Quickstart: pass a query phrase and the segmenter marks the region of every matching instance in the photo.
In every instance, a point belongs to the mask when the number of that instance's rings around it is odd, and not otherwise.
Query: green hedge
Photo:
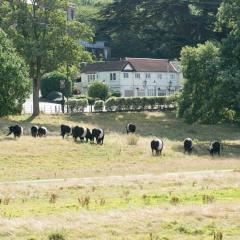
[[[101,112],[102,110],[103,112],[104,106],[104,101],[100,100],[98,100],[97,102],[96,100],[94,107],[95,111]]]
[[[174,108],[175,106],[175,96],[170,96],[166,97],[165,96],[161,97],[118,97],[120,98],[113,97],[109,98],[105,103],[106,110],[109,111],[130,111],[149,110],[159,110],[164,108],[168,108],[171,104]]]
[[[84,107],[85,109],[88,105],[88,101],[85,97],[85,100],[84,98],[82,99],[69,99],[69,102],[68,100],[67,104],[69,108],[71,113],[78,112],[84,112]]]
[[[105,101],[99,100],[95,101],[94,108],[96,112],[100,112],[104,110],[104,105],[107,112],[108,111],[133,111],[156,110],[162,110],[171,108],[175,108],[176,106],[177,99],[177,95],[170,95],[172,96],[150,97],[112,97],[108,99],[104,102]],[[72,98],[67,103],[71,112],[83,112],[85,107],[86,108],[89,104],[89,102],[87,98],[79,98],[81,99]]]

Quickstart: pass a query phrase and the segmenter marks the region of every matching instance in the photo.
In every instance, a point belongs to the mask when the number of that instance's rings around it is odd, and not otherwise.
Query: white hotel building
[[[91,64],[86,65],[83,69],[81,75],[81,82],[77,84],[80,88],[82,93],[86,93],[89,85],[94,81],[101,81],[109,85],[112,92],[117,92],[122,94],[120,95],[125,97],[134,96],[164,96],[172,93],[179,90],[181,86],[182,75],[173,62],[165,59],[132,58],[126,58],[125,60],[113,61],[99,62]]]

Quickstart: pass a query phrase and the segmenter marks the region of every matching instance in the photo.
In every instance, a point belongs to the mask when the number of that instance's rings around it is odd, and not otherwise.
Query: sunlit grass
[[[195,124],[190,126],[175,117],[174,113],[103,113],[105,114],[57,115],[52,116],[42,115],[32,120],[29,116],[16,116],[0,119],[0,238],[5,240],[12,239],[46,239],[52,232],[60,232],[68,239],[119,239],[139,240],[145,239],[212,240],[215,232],[223,232],[224,239],[238,240],[240,235],[239,226],[240,218],[239,214],[240,193],[239,188],[240,150],[239,127],[228,125],[219,125],[211,126]],[[105,130],[105,140],[103,146],[87,143],[75,143],[71,137],[64,140],[60,137],[59,126],[63,123],[75,126],[100,127]],[[11,137],[7,137],[7,127],[13,123],[23,124],[25,134],[22,138],[15,140]],[[222,156],[213,158],[209,156],[207,149],[209,142],[218,138],[223,144]],[[30,127],[34,124],[46,126],[49,130],[49,135],[42,139],[33,139],[30,135]],[[152,156],[150,146],[151,140],[157,137],[164,140],[163,155],[158,157]],[[192,155],[183,154],[182,140],[186,137],[192,137],[195,147]],[[30,182],[10,183],[16,181],[46,179],[68,179],[77,178],[68,181],[44,182],[40,183]],[[127,136],[125,126],[130,122],[137,124],[137,135]],[[213,170],[236,169],[234,172],[198,173],[185,174],[180,172]],[[134,144],[129,144],[129,138],[133,136]],[[164,174],[175,171],[176,175]]]

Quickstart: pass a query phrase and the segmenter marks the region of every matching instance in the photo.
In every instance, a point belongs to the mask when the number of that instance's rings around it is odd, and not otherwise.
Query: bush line
[[[103,100],[99,100],[95,101],[94,108],[96,112],[101,112],[105,110],[108,112],[134,111],[145,111],[149,110],[154,111],[166,110],[175,109],[176,107],[177,98],[174,94],[170,96],[150,97],[111,97],[104,102]],[[89,104],[88,100],[87,98],[83,98],[81,99],[70,99],[67,103],[71,112],[84,112],[84,110]]]

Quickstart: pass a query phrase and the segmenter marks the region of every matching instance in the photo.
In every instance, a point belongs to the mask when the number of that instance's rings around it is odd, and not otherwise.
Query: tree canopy
[[[25,101],[29,94],[30,90],[30,82],[28,73],[28,69],[23,59],[18,55],[13,47],[11,42],[7,39],[7,35],[0,28],[0,116],[5,116],[11,114],[21,113],[22,105]]]
[[[69,0],[33,0],[29,1],[25,0],[17,0],[15,1],[5,1],[0,5],[1,19],[1,25],[5,30],[20,54],[24,57],[30,68],[30,76],[33,80],[33,89],[34,111],[35,115],[39,114],[39,98],[40,78],[44,73],[53,71],[64,66],[66,67],[72,65],[77,65],[82,61],[90,60],[90,54],[84,51],[83,47],[79,44],[78,40],[91,40],[92,33],[88,26],[77,21],[67,21],[66,13],[65,11],[69,4]]]
[[[226,29],[227,35],[220,43],[212,43],[208,42],[195,48],[191,48],[187,47],[182,50],[181,59],[185,81],[183,92],[181,95],[179,109],[179,115],[185,118],[187,121],[192,122],[199,121],[209,123],[215,123],[222,120],[233,121],[240,121],[240,56],[240,0],[224,0],[221,5],[217,17],[217,27]]]
[[[224,36],[224,32],[214,32],[217,11],[222,0],[214,0],[210,1],[198,0],[187,1],[183,0],[121,0],[117,0],[112,3],[107,5],[100,13],[101,17],[97,22],[97,36],[109,39],[112,46],[112,55],[115,57],[123,57],[127,56],[144,57],[173,58],[179,57],[181,49],[186,45],[195,46],[199,43],[203,43],[208,40],[219,40]]]
[[[179,112],[179,116],[185,118],[189,122],[193,122],[200,121],[208,123],[213,123],[219,120],[219,108],[217,102],[216,89],[218,85],[218,75],[220,68],[219,48],[212,43],[208,42],[204,44],[200,44],[196,47],[184,47],[181,53],[181,58],[183,73],[185,80],[184,86],[180,101]]]

